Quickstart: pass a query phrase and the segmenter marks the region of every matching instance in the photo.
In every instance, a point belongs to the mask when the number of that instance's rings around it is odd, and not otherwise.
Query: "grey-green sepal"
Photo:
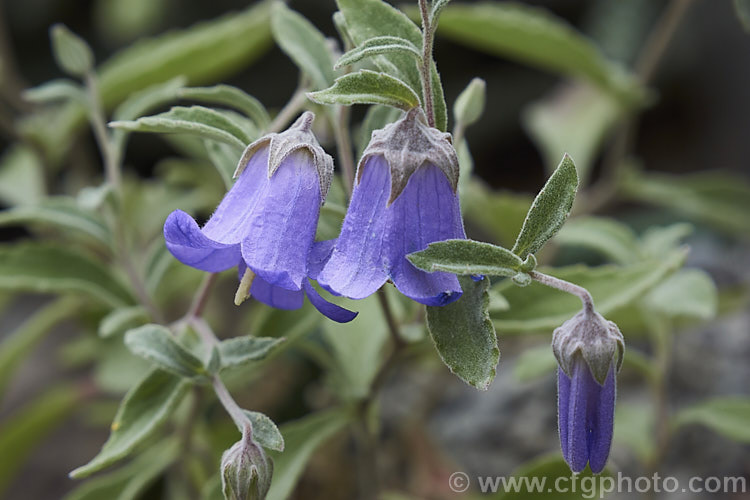
[[[248,424],[244,426],[242,438],[230,448],[223,453],[221,461],[222,487],[225,498],[232,500],[261,500],[265,498],[270,488],[273,471],[273,462],[265,453],[262,447],[252,439],[252,428]]]
[[[358,165],[357,179],[361,178],[363,165],[369,157],[382,155],[388,164],[391,172],[391,188],[389,205],[399,196],[406,186],[411,175],[423,164],[434,164],[446,175],[455,193],[458,185],[459,169],[457,154],[452,144],[452,138],[450,134],[428,126],[422,108],[412,108],[402,118],[380,130],[373,131],[370,142],[364,151]]]
[[[247,146],[241,158],[234,174],[235,178],[239,176],[255,153],[264,147],[268,147],[269,151],[268,166],[268,178],[273,175],[285,159],[295,151],[306,150],[311,155],[313,163],[318,173],[321,195],[321,204],[325,201],[328,192],[333,178],[333,158],[325,152],[318,142],[311,130],[315,115],[308,111],[302,114],[285,132],[267,134]]]
[[[560,367],[568,376],[572,376],[573,363],[577,356],[581,356],[588,366],[592,374],[599,384],[603,385],[613,362],[615,362],[618,372],[621,367],[625,348],[624,339],[616,324],[606,319],[592,309],[586,308],[554,330],[552,342],[553,351]]]

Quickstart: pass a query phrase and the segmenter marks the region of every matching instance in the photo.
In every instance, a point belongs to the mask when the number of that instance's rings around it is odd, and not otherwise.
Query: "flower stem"
[[[542,284],[565,292],[577,296],[582,302],[584,310],[588,313],[594,313],[594,307],[593,300],[588,290],[580,286],[564,280],[536,271],[532,271],[528,273],[531,278]]]
[[[268,127],[267,132],[270,133],[277,133],[283,130],[296,116],[300,112],[307,100],[307,95],[308,90],[305,85],[300,85],[290,100],[279,112]]]
[[[419,5],[422,22],[422,33],[423,37],[422,54],[422,63],[420,67],[420,71],[422,80],[424,106],[428,121],[429,126],[434,127],[435,123],[434,107],[432,87],[432,55],[434,36],[434,28],[431,24],[427,0],[419,0]]]

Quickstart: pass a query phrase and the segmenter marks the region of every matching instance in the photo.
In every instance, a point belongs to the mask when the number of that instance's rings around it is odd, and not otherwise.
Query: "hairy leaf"
[[[189,378],[206,375],[206,371],[201,360],[176,341],[170,331],[164,326],[153,324],[149,324],[129,331],[125,334],[125,344],[134,354],[151,362],[160,368],[180,376]]]
[[[257,361],[265,358],[269,352],[286,339],[282,338],[243,336],[229,339],[222,341],[219,345],[219,349],[222,367],[230,367],[239,366],[253,361]]]
[[[212,87],[203,87],[183,88],[178,91],[178,96],[183,99],[193,100],[199,102],[229,106],[243,112],[247,117],[251,118],[260,129],[265,129],[271,121],[267,111],[263,104],[254,97],[236,87],[224,84],[220,84]]]
[[[428,272],[442,271],[463,275],[513,276],[518,273],[523,262],[519,257],[507,249],[487,243],[463,239],[456,239],[432,243],[424,250],[406,256],[415,266]]]
[[[269,417],[262,413],[253,411],[244,410],[245,414],[251,422],[253,433],[253,439],[266,448],[280,452],[283,452],[285,447],[283,436],[276,425]]]
[[[575,196],[578,184],[578,180],[575,165],[570,157],[566,154],[535,199],[527,215],[512,251],[523,258],[540,250],[545,243],[558,232],[565,222],[570,212]]]
[[[357,47],[343,54],[336,63],[335,67],[338,68],[356,63],[366,58],[382,54],[397,52],[408,54],[415,58],[417,62],[421,62],[422,55],[419,48],[406,39],[394,36],[379,36],[367,40]]]
[[[494,378],[500,355],[495,330],[488,314],[489,297],[487,292],[489,288],[489,278],[476,281],[468,277],[459,277],[463,294],[457,301],[442,307],[427,307],[427,325],[434,344],[442,360],[454,374],[477,389],[486,390]]]
[[[72,471],[69,475],[75,479],[81,479],[107,467],[127,456],[138,446],[148,441],[157,429],[166,422],[187,392],[190,384],[185,380],[160,370],[153,370],[140,382],[127,393],[122,401],[112,424],[109,438],[98,455],[87,464]]]
[[[398,79],[383,73],[365,70],[345,75],[337,79],[332,87],[318,92],[309,93],[308,97],[315,102],[322,104],[340,104],[344,105],[363,104],[380,104],[406,110],[419,106],[419,98],[408,86]]]

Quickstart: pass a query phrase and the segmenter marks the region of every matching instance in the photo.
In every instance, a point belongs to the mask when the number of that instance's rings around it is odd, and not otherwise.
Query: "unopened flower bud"
[[[380,130],[374,131],[369,144],[363,153],[359,163],[358,178],[363,175],[363,167],[371,157],[383,156],[390,168],[391,180],[391,187],[388,205],[392,203],[403,191],[413,173],[424,164],[430,164],[439,168],[448,179],[455,194],[458,185],[459,167],[457,155],[452,143],[451,135],[428,126],[421,108],[412,108],[404,117]]]
[[[222,486],[225,498],[232,500],[261,500],[265,498],[270,488],[273,470],[273,464],[271,460],[265,453],[261,446],[252,439],[252,430],[248,424],[244,429],[242,438],[223,454],[221,462]]]
[[[625,349],[623,337],[616,324],[606,319],[592,309],[586,308],[554,330],[552,344],[553,352],[560,366],[567,376],[572,376],[573,364],[575,357],[580,355],[589,367],[598,384],[603,385],[613,362],[615,362],[618,371],[621,366]]]

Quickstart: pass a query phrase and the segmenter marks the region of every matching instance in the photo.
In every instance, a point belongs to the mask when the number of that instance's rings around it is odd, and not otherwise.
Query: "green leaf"
[[[654,428],[654,415],[653,410],[648,404],[640,403],[618,402],[616,407],[614,432],[613,439],[615,446],[623,446],[629,448],[642,463],[648,463],[654,453],[656,443],[653,438]]]
[[[718,305],[718,291],[711,277],[704,271],[697,269],[683,269],[667,278],[649,292],[643,299],[643,306],[650,311],[665,315],[671,318],[680,317],[702,320],[706,321],[716,316]]]
[[[222,341],[219,345],[219,350],[221,357],[221,363],[222,367],[230,367],[239,366],[254,361],[262,360],[267,356],[269,352],[285,340],[284,338],[243,336]]]
[[[550,345],[544,345],[527,349],[526,348],[516,361],[514,374],[519,381],[524,382],[534,380],[553,373],[558,365]]]
[[[77,408],[80,401],[80,395],[74,387],[66,385],[58,385],[48,388],[38,397],[0,423],[0,496],[4,492],[35,448],[54,430],[61,426],[65,421]]]
[[[27,224],[34,226],[53,227],[63,231],[71,230],[77,233],[82,233],[108,248],[112,243],[113,237],[104,220],[100,215],[94,212],[82,209],[76,199],[65,196],[57,196],[43,199],[37,204],[22,205],[5,211],[0,211],[0,226]]]
[[[380,104],[406,110],[419,106],[419,98],[408,86],[398,79],[384,73],[380,73],[367,70],[360,70],[359,72],[348,74],[337,79],[332,87],[324,90],[307,94],[310,99],[320,104],[339,104],[343,105],[364,104]]]
[[[299,420],[282,425],[281,430],[285,443],[285,449],[284,453],[270,452],[269,456],[273,459],[274,467],[273,482],[265,500],[287,500],[293,492],[295,486],[307,463],[318,447],[344,428],[351,418],[348,411],[338,408],[326,411],[311,414]]]
[[[372,38],[383,36],[394,36],[407,40],[417,47],[422,47],[421,30],[402,12],[382,0],[337,0],[337,4],[345,22],[347,33],[357,47]],[[417,95],[421,96],[422,90],[420,73],[412,56],[402,52],[393,52],[373,57],[373,61],[380,70],[401,80]],[[437,71],[433,64],[432,73],[433,101],[435,109],[436,127],[442,131],[447,130],[447,110]]]
[[[91,49],[84,40],[72,32],[64,24],[57,24],[51,27],[50,33],[54,58],[59,67],[71,75],[78,77],[82,77],[92,70],[94,62],[94,57]]]
[[[277,44],[312,81],[316,90],[324,89],[330,86],[334,80],[333,61],[324,35],[311,23],[300,14],[290,9],[280,1],[273,4],[271,19],[271,25],[273,36]]]
[[[221,84],[211,87],[205,87],[183,88],[178,91],[178,96],[183,99],[193,100],[199,102],[229,106],[241,111],[247,116],[253,120],[260,129],[265,129],[270,122],[270,118],[266,109],[260,101],[238,88],[230,85]]]
[[[410,262],[420,269],[428,272],[443,271],[463,275],[513,276],[518,273],[523,262],[519,257],[507,249],[487,243],[463,239],[457,239],[431,243],[425,250],[407,255]]]
[[[593,42],[579,33],[563,20],[542,9],[519,4],[482,2],[473,4],[453,5],[443,9],[437,33],[481,51],[515,60],[519,62],[562,74],[585,79],[624,100],[631,101],[642,99],[643,92],[634,76],[626,73],[624,68],[606,59]]]
[[[0,159],[0,200],[5,204],[12,206],[37,203],[44,195],[46,191],[45,184],[44,166],[37,152],[26,146],[18,143],[7,148]]]
[[[666,277],[682,266],[685,256],[685,249],[668,254],[661,260],[650,260],[628,266],[617,266],[611,265],[592,268],[581,265],[545,270],[543,272],[574,283],[587,289],[592,295],[598,312],[606,317],[612,312],[637,300]],[[492,311],[492,318],[496,328],[504,333],[551,332],[565,321],[581,310],[581,304],[579,299],[563,292],[534,282],[525,288],[519,288],[513,285],[510,280],[505,280],[494,289],[503,294],[510,304],[508,311]]]
[[[45,104],[63,101],[73,101],[87,106],[87,97],[84,89],[80,84],[68,79],[55,79],[24,91],[22,95],[23,99],[30,102],[40,104]]]
[[[676,211],[695,220],[703,222],[716,229],[741,238],[746,238],[750,233],[750,218],[746,216],[750,211],[750,182],[745,178],[727,173],[715,172],[704,172],[687,175],[675,175],[639,172],[629,172],[623,179],[623,194],[629,199],[644,202]]]
[[[94,478],[84,483],[63,498],[65,500],[100,500],[104,499],[121,500],[137,500],[175,461],[178,457],[179,448],[175,439],[169,439],[158,443],[137,456],[132,462],[117,470]]]
[[[540,250],[546,242],[556,234],[566,221],[572,207],[578,184],[578,179],[575,165],[570,157],[566,154],[535,199],[525,219],[512,251],[523,258]]]
[[[225,143],[242,149],[252,141],[251,137],[238,125],[218,111],[198,106],[190,107],[173,107],[170,111],[152,116],[140,118],[134,121],[116,121],[110,122],[109,126],[131,131],[165,133],[181,133],[193,135]]]
[[[206,375],[206,371],[201,360],[176,341],[170,331],[164,326],[153,324],[149,324],[129,331],[125,335],[125,344],[131,352],[153,363],[157,367],[181,376],[191,378]]]
[[[733,4],[735,9],[735,12],[743,27],[746,32],[750,33],[750,0],[733,0]]]
[[[735,441],[743,443],[750,443],[750,427],[748,423],[750,419],[750,398],[743,396],[729,396],[703,401],[693,406],[680,410],[673,418],[673,425],[680,426],[691,424],[700,424],[706,426],[717,433]]]
[[[90,257],[59,245],[48,244],[27,243],[21,244],[0,246],[0,290],[27,291],[42,293],[56,293],[75,292],[88,294],[92,298],[114,307],[131,304],[133,299],[129,292],[122,286],[111,270]]]
[[[495,330],[488,314],[489,297],[487,292],[489,288],[489,278],[476,282],[470,277],[458,277],[464,294],[456,302],[440,307],[426,307],[426,316],[428,329],[439,355],[448,368],[461,379],[480,390],[486,390],[494,378],[500,355]]]
[[[485,108],[486,96],[486,84],[484,80],[480,78],[474,78],[455,100],[453,111],[454,119],[457,123],[461,123],[465,127],[472,125],[480,118]]]
[[[587,183],[593,164],[601,147],[617,122],[625,113],[626,107],[610,94],[584,82],[572,82],[557,89],[543,99],[526,106],[522,115],[524,127],[542,154],[549,172],[553,171],[560,157],[566,152],[576,159],[576,165],[582,185]]]
[[[103,338],[107,338],[122,334],[128,330],[144,324],[149,318],[147,310],[141,305],[130,307],[115,309],[105,316],[100,323],[98,329],[99,336]]]
[[[437,26],[440,15],[442,11],[448,4],[452,0],[433,0],[432,4],[432,8],[430,12],[430,24],[433,26]]]
[[[630,264],[643,259],[643,252],[634,232],[627,226],[613,219],[603,217],[585,216],[569,220],[561,229],[555,237],[554,242],[560,245],[577,246],[595,250],[618,264]]]
[[[153,370],[124,396],[111,427],[111,434],[98,455],[87,464],[76,469],[70,473],[70,478],[81,479],[107,467],[130,454],[136,447],[149,441],[155,432],[172,414],[187,392],[190,384],[185,380],[160,370]]]
[[[284,438],[276,425],[269,417],[262,413],[253,411],[243,410],[245,414],[251,422],[253,433],[253,439],[261,445],[266,448],[280,452],[283,452],[285,447]]]
[[[78,300],[71,298],[60,298],[36,311],[31,316],[0,342],[0,401],[7,386],[11,380],[17,368],[23,363],[34,348],[58,323],[77,314],[79,310],[80,304]]]
[[[399,52],[410,55],[420,64],[422,56],[420,49],[408,40],[394,36],[379,36],[367,40],[357,47],[343,54],[335,64],[335,68],[339,68],[356,63],[366,58],[388,53]]]
[[[572,487],[572,474],[569,467],[557,451],[534,459],[520,466],[510,478],[504,478],[510,486],[512,480],[521,487],[516,488],[510,487],[503,491],[503,483],[499,482],[499,493],[489,497],[493,500],[503,500],[539,498],[547,495],[539,492],[544,489],[537,489],[539,483],[550,485],[557,484],[563,484],[570,487],[565,491],[556,491],[551,497],[557,500],[581,500],[583,491]],[[590,489],[586,488],[586,497],[590,493],[592,498],[604,498],[605,492],[599,490],[603,483],[595,478],[588,467],[583,471],[575,476],[577,485],[590,484]],[[612,477],[605,469],[602,475]]]

